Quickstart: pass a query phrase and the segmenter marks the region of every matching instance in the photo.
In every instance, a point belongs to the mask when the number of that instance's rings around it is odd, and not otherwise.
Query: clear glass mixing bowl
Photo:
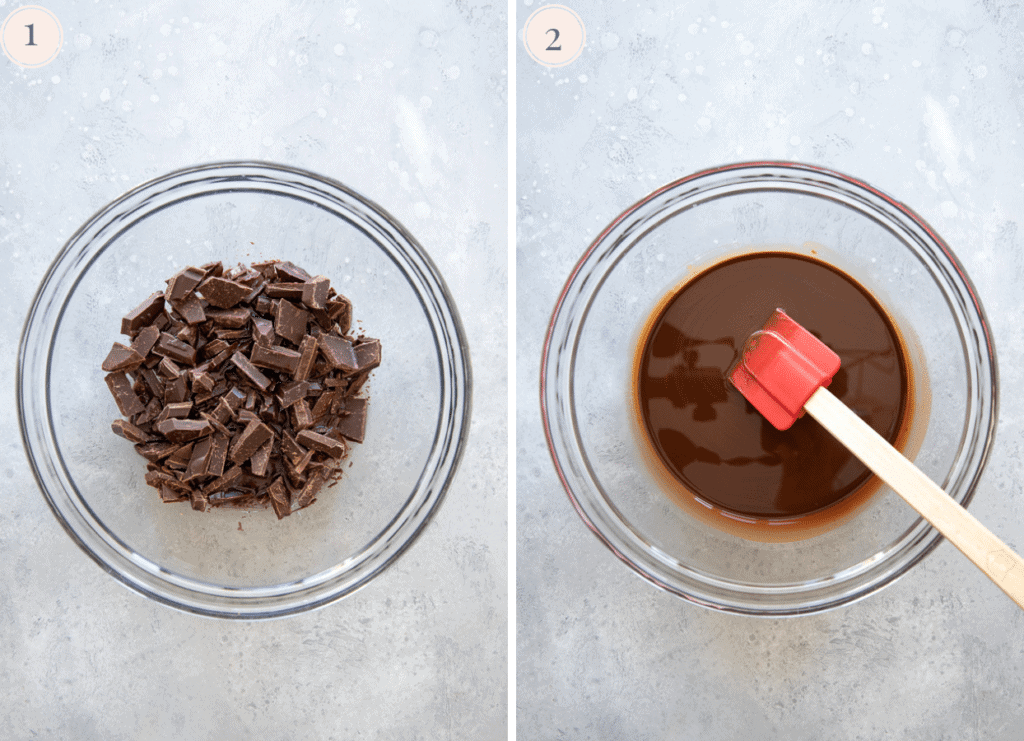
[[[458,314],[442,278],[422,246],[384,210],[339,183],[308,172],[267,163],[241,162],[204,165],[168,174],[128,192],[95,215],[69,240],[46,274],[31,306],[19,349],[17,395],[23,441],[40,487],[54,514],[78,545],[112,576],[149,597],[187,611],[229,618],[272,618],[324,605],[356,590],[378,575],[411,544],[439,506],[460,460],[469,428],[471,379],[468,349]],[[200,514],[181,504],[165,504],[143,480],[145,461],[128,442],[110,432],[110,422],[120,417],[100,368],[125,315],[181,268],[222,259],[227,266],[278,257],[330,278],[334,287],[353,301],[355,328],[382,341],[384,361],[368,382],[370,403],[365,441],[351,448],[340,484],[324,491],[313,506],[278,521],[271,509],[245,514],[224,508]]]
[[[632,363],[643,325],[660,300],[688,276],[729,255],[776,249],[818,256],[855,278],[882,302],[911,346],[919,407],[929,412],[914,414],[915,463],[961,504],[968,505],[991,447],[997,412],[997,372],[991,333],[975,290],[951,250],[922,219],[901,203],[858,180],[821,168],[794,163],[770,162],[730,165],[685,177],[649,195],[615,220],[588,249],[569,278],[555,308],[544,346],[541,373],[542,416],[552,458],[568,495],[583,521],[622,561],[660,588],[709,608],[769,617],[822,611],[864,597],[902,575],[934,548],[941,536],[896,495],[884,486],[859,510],[826,532],[794,542],[758,542],[714,528],[676,504],[647,462],[631,409]]]

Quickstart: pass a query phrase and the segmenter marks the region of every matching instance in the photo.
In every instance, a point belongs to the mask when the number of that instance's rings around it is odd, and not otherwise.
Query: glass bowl
[[[820,611],[862,598],[904,574],[934,548],[942,536],[885,486],[829,529],[791,542],[760,542],[714,527],[677,504],[649,462],[632,406],[633,359],[646,320],[661,300],[689,276],[727,257],[751,252],[780,251],[816,256],[851,275],[880,301],[909,345],[916,397],[908,454],[960,504],[969,504],[992,444],[997,408],[997,373],[991,334],[976,292],[951,250],[917,214],[871,186],[836,172],[795,163],[769,162],[730,165],[694,174],[654,192],[618,217],[587,250],[568,280],[554,310],[544,346],[540,384],[542,416],[552,458],[565,489],[582,520],[622,561],[655,585],[692,602],[718,610],[762,616],[784,616]]]
[[[19,348],[17,391],[22,437],[37,480],[54,514],[77,544],[112,576],[150,598],[190,612],[230,618],[261,618],[287,615],[327,604],[358,589],[383,571],[415,540],[440,504],[461,458],[469,428],[471,377],[466,340],[456,308],[440,274],[421,245],[383,209],[335,181],[293,168],[254,161],[202,165],[165,175],[128,192],[90,219],[67,243],[46,274],[31,306]],[[144,484],[145,460],[109,427],[120,416],[99,367],[119,333],[121,318],[183,267],[221,260],[228,266],[278,257],[330,278],[333,287],[353,301],[354,328],[382,342],[383,362],[368,381],[370,402],[364,443],[351,446],[339,484],[323,491],[314,505],[278,521],[272,509],[250,511],[221,508],[198,514],[184,503],[164,504],[155,490]]]

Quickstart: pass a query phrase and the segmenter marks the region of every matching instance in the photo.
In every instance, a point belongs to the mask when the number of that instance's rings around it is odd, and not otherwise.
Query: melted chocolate
[[[898,333],[877,301],[849,276],[815,259],[784,253],[757,253],[727,260],[694,277],[663,305],[644,340],[637,375],[638,404],[642,423],[658,456],[670,472],[692,494],[725,511],[756,518],[793,518],[819,511],[849,496],[871,478],[871,472],[809,416],[803,415],[788,431],[775,430],[725,378],[749,334],[758,329],[776,308],[781,308],[838,353],[843,364],[828,389],[893,444],[898,444],[907,414],[909,391],[908,364]]]

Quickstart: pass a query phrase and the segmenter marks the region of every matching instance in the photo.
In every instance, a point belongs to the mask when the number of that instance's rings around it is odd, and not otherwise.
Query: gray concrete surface
[[[895,196],[924,216],[953,247],[974,280],[993,326],[1003,385],[996,445],[971,510],[1020,552],[1024,547],[1024,494],[1022,490],[1024,308],[1020,300],[1024,263],[1019,222],[1024,210],[1023,11],[1011,3],[753,2],[578,1],[570,3],[586,23],[588,48],[566,68],[546,70],[518,49],[517,195],[517,723],[521,739],[787,739],[1013,740],[1021,738],[1024,711],[1024,614],[946,543],[899,582],[852,606],[812,617],[767,620],[712,613],[657,591],[627,569],[583,526],[560,487],[544,444],[536,400],[542,335],[560,288],[583,250],[611,219],[657,186],[715,164],[763,158],[807,161],[853,174]],[[517,29],[542,2],[518,3]]]
[[[502,739],[506,737],[507,639],[507,336],[506,13],[504,7],[472,2],[236,2],[212,4],[190,0],[119,3],[44,1],[62,21],[65,49],[51,65],[31,71],[0,60],[0,381],[7,393],[0,433],[0,733],[4,738],[109,741],[120,739]],[[19,335],[34,291],[51,260],[80,223],[129,188],[170,170],[207,161],[250,158],[282,162],[332,176],[384,206],[431,252],[462,313],[472,351],[476,388],[471,438],[460,472],[435,520],[396,565],[359,593],[322,610],[272,622],[234,623],[176,613],[120,586],[80,552],[52,517],[36,487],[20,442],[14,408],[15,356]],[[22,3],[0,0],[2,17]]]

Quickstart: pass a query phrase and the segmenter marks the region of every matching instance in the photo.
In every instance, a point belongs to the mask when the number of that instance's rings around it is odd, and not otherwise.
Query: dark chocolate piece
[[[292,342],[296,345],[300,344],[305,334],[309,318],[309,313],[296,307],[289,301],[282,299],[277,302],[275,317],[275,330],[276,334]]]
[[[307,379],[314,365],[317,353],[318,341],[315,337],[306,334],[299,345],[300,359],[297,367],[292,377],[296,381],[301,381]]]
[[[133,443],[144,443],[152,441],[154,438],[147,434],[145,431],[125,420],[119,419],[114,421],[111,425],[113,432]]]
[[[296,441],[300,444],[326,454],[336,459],[340,459],[347,449],[344,442],[306,429],[299,432],[296,437]]]
[[[273,345],[275,335],[272,321],[259,317],[254,316],[252,321],[253,323],[253,339],[257,345],[268,346]]]
[[[133,389],[131,383],[124,372],[116,372],[106,375],[105,380],[119,410],[123,416],[130,417],[135,414],[142,412],[145,408]]]
[[[285,282],[289,281],[302,283],[310,281],[312,277],[308,272],[289,261],[282,261],[275,264],[276,274],[279,280]]]
[[[311,309],[318,309],[322,310],[326,308],[330,286],[329,279],[323,276],[317,276],[311,280],[304,283],[301,298],[302,303]]]
[[[177,362],[192,366],[195,365],[196,357],[196,349],[190,345],[165,332],[162,332],[159,339],[154,347],[153,352],[164,357],[168,357]]]
[[[271,283],[264,286],[264,291],[267,296],[271,298],[301,301],[303,296],[303,284],[299,283]]]
[[[206,316],[219,326],[231,328],[240,328],[245,326],[249,321],[252,316],[251,309],[244,307],[239,307],[234,309],[224,310],[211,310],[206,312]]]
[[[200,283],[206,275],[206,271],[191,266],[184,269],[171,278],[168,282],[168,286],[166,294],[169,301],[180,301],[191,294]]]
[[[220,434],[212,435],[212,442],[206,474],[214,476],[219,476],[223,475],[224,467],[226,463],[229,444],[229,438]]]
[[[309,389],[309,385],[308,381],[295,381],[289,383],[283,384],[278,388],[277,398],[281,409],[286,409],[301,399],[305,398]]]
[[[140,330],[133,341],[131,346],[134,350],[145,358],[150,352],[159,338],[160,330],[156,325],[148,325]]]
[[[194,420],[170,418],[155,424],[156,429],[171,442],[187,442],[211,434],[214,428],[208,420]]]
[[[272,505],[276,515],[280,519],[291,514],[291,507],[290,496],[285,486],[281,477],[277,477],[268,489]]]
[[[346,401],[345,414],[339,419],[334,428],[336,432],[349,440],[359,443],[363,442],[365,433],[367,402],[366,398],[351,398]]]
[[[251,420],[244,430],[234,441],[229,453],[229,459],[235,463],[241,463],[248,459],[265,443],[274,437],[273,431],[258,419]]]
[[[381,361],[381,347],[379,339],[364,339],[358,344],[354,346],[359,372],[367,372],[379,366]]]
[[[207,317],[200,299],[195,294],[190,294],[178,301],[171,301],[172,306],[182,317],[190,325],[194,325],[205,321]]]
[[[136,351],[134,348],[126,346],[121,343],[115,342],[101,366],[102,370],[107,372],[126,371],[132,371],[139,367],[145,361],[145,356]]]
[[[181,481],[190,481],[206,475],[212,443],[211,437],[206,437],[196,443],[184,475]]]
[[[186,379],[187,375],[182,373],[165,384],[164,397],[165,403],[181,402],[187,399],[189,391]]]
[[[167,403],[154,421],[158,423],[168,419],[187,419],[192,410],[193,404],[191,400],[180,402]]]
[[[273,439],[269,439],[253,453],[250,459],[250,464],[252,473],[257,476],[265,476],[268,467],[273,444]]]
[[[355,372],[358,368],[358,359],[351,342],[344,338],[331,335],[322,335],[319,340],[320,350],[332,367],[338,368],[347,373]]]
[[[279,346],[265,347],[256,343],[253,347],[250,359],[254,366],[293,374],[297,368],[300,358],[299,352]]]
[[[254,366],[250,360],[240,353],[236,351],[231,357],[231,361],[248,380],[262,391],[267,391],[271,383],[269,379]]]
[[[230,309],[249,294],[251,287],[222,277],[209,277],[201,285],[199,290],[209,303],[216,307],[223,309]]]
[[[152,323],[163,310],[164,306],[164,295],[161,291],[153,294],[133,310],[122,318],[121,334],[131,335],[143,327]]]
[[[303,430],[313,425],[313,420],[309,406],[304,397],[294,404],[291,408],[294,429]]]

